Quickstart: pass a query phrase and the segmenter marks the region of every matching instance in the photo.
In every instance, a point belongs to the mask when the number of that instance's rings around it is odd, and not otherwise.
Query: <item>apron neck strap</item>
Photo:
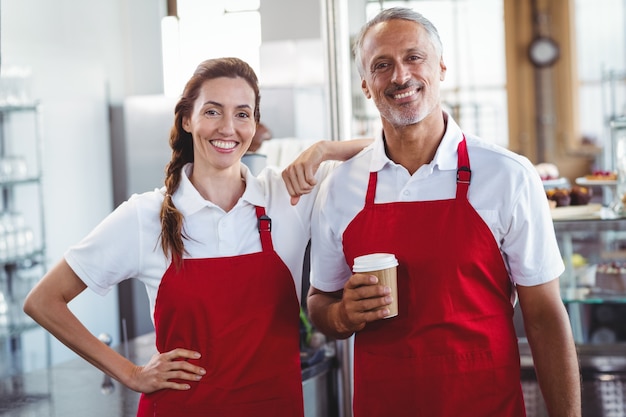
[[[463,139],[459,144],[457,150],[458,155],[457,170],[457,177],[456,181],[457,185],[456,192],[456,198],[467,198],[467,194],[471,178],[471,171],[465,136],[463,134]],[[370,172],[367,192],[366,194],[365,205],[368,206],[374,205],[377,180],[377,172]]]
[[[459,144],[457,150],[458,155],[457,170],[457,179],[456,198],[458,199],[463,197],[467,199],[467,194],[469,186],[471,179],[471,173],[469,159],[466,142],[465,135],[463,135],[463,139]]]
[[[375,171],[370,173],[368,185],[368,189],[367,189],[365,205],[368,206],[373,206],[374,204],[376,190],[377,180],[377,172]]]
[[[258,228],[260,236],[263,251],[274,251],[271,235],[271,224],[272,220],[266,215],[265,208],[259,206],[255,206],[258,222]]]

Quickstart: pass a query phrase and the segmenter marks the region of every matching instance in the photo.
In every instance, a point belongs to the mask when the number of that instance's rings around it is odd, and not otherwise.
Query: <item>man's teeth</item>
[[[394,95],[394,99],[400,99],[408,97],[414,94],[414,91],[408,91],[408,92],[396,95]]]
[[[230,141],[212,140],[211,143],[216,147],[223,149],[231,149],[235,147],[237,145],[236,142]]]

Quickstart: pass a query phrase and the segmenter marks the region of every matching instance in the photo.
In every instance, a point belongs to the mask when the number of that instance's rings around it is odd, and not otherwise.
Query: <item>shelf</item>
[[[28,331],[39,329],[42,328],[38,324],[34,322],[20,323],[22,324],[15,324],[8,326],[0,326],[0,340],[20,335]]]
[[[39,249],[28,254],[11,257],[4,260],[0,260],[0,265],[13,265],[19,268],[30,268],[44,263],[45,259],[44,258],[45,249]]]
[[[582,219],[560,220],[554,220],[553,222],[556,233],[571,232],[593,232],[616,231],[626,231],[626,217],[617,217],[619,218],[605,219]]]
[[[0,113],[25,112],[31,112],[37,110],[39,103],[37,102],[32,102],[32,103],[17,105],[0,105]]]
[[[4,187],[20,185],[27,184],[38,184],[41,182],[41,178],[40,174],[35,176],[30,176],[22,178],[17,179],[5,180],[0,180],[0,187]]]
[[[568,296],[566,293],[562,298],[563,302],[566,304],[580,303],[581,304],[603,304],[607,303],[622,304],[626,304],[626,294],[616,295],[586,295],[581,297],[575,296]]]
[[[576,347],[579,364],[582,372],[586,374],[593,373],[603,373],[626,372],[626,356],[623,354],[626,349],[626,344],[622,343],[610,343],[608,344],[595,344],[577,345]],[[531,371],[534,375],[534,366],[531,349],[526,338],[521,338],[518,343],[520,352],[521,363],[523,371]]]
[[[0,105],[0,157],[3,163],[2,172],[0,176],[0,194],[2,221],[0,241],[0,298],[0,377],[11,375],[23,371],[25,349],[22,334],[41,328],[21,310],[24,299],[32,287],[41,279],[46,269],[45,241],[45,220],[43,202],[43,140],[41,122],[40,103],[36,100],[27,102]],[[42,346],[46,364],[50,365],[50,345],[49,336],[44,332],[45,345]],[[2,392],[0,386],[0,405],[3,401]]]
[[[626,118],[621,117],[623,118],[619,118],[613,119],[609,122],[610,129],[611,128],[615,130],[619,130],[626,129]]]

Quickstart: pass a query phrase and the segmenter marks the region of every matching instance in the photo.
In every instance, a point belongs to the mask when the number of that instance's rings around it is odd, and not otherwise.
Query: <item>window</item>
[[[581,134],[589,141],[596,143],[600,146],[609,145],[608,140],[610,134],[608,130],[608,123],[611,119],[626,116],[626,2],[622,0],[604,0],[600,2],[592,0],[576,0],[575,9],[576,39],[580,105],[579,113]]]
[[[162,21],[163,45],[164,86],[166,96],[178,96],[198,64],[204,60],[224,56],[233,56],[246,60],[259,74],[259,50],[261,43],[261,23],[259,10],[260,0],[213,0],[209,1],[187,0],[177,0],[178,19],[168,16]]]
[[[503,0],[416,0],[414,1],[383,1],[369,2],[366,7],[366,18],[371,20],[382,8],[399,7],[409,7],[427,17],[438,29],[443,45],[443,58],[448,68],[446,78],[442,84],[442,100],[445,108],[449,111],[464,130],[480,136],[485,139],[506,147],[508,142],[505,47]],[[367,106],[359,102],[355,92],[355,108]],[[371,119],[373,110],[371,105],[368,111]]]

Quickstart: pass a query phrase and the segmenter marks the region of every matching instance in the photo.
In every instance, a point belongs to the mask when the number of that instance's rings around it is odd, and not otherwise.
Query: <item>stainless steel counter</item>
[[[82,359],[78,358],[48,369],[41,370],[22,375],[0,380],[0,417],[132,417],[136,415],[139,394],[124,387],[116,381],[112,381],[112,387],[105,384],[104,374]],[[328,410],[320,409],[320,405],[327,407],[334,407],[334,400],[328,393],[336,366],[334,358],[325,358],[321,361],[303,369],[303,379],[305,398],[306,417],[325,417],[329,415]],[[154,334],[148,334],[118,347],[117,350],[130,358],[134,363],[146,363],[155,352]]]
[[[577,349],[582,379],[582,417],[626,417],[626,344],[622,343],[617,344],[579,345]],[[522,369],[521,377],[528,417],[548,417],[547,411],[535,375],[531,353],[527,343],[523,339],[520,343],[520,353]]]

